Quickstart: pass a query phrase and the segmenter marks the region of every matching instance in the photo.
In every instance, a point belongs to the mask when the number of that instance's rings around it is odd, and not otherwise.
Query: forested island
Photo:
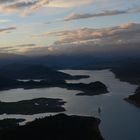
[[[71,79],[71,80],[76,79],[87,78],[90,76],[86,75],[79,75],[73,76],[59,71],[53,70],[44,66],[40,66],[36,65],[32,66],[24,65],[20,65],[20,68],[18,65],[13,68],[14,67],[10,67],[11,65],[10,66],[6,66],[0,69],[1,71],[2,76],[0,76],[0,90],[5,90],[17,88],[31,89],[38,88],[57,87],[59,87],[68,89],[73,90],[78,90],[83,92],[79,94],[76,95],[93,95],[104,94],[108,92],[107,87],[102,83],[98,81],[96,82],[92,82],[88,84],[80,83],[67,83],[66,80]],[[27,79],[30,79],[26,81],[23,81]],[[35,81],[38,80],[40,81]]]
[[[100,120],[96,118],[92,117],[76,116],[70,116],[63,114],[57,114],[59,115],[51,116],[47,117],[43,119],[38,119],[23,126],[19,126],[11,127],[9,125],[9,128],[3,129],[0,130],[0,138],[4,140],[21,140],[30,139],[30,140],[34,139],[53,140],[79,140],[77,139],[84,140],[103,140],[103,137],[102,137],[100,132],[99,129]]]
[[[17,114],[30,115],[42,113],[60,112],[64,112],[65,110],[66,109],[62,106],[66,103],[63,100],[59,99],[43,98],[37,98],[39,99],[25,100],[24,100],[16,102],[0,102],[0,114],[5,114],[3,113],[10,114]]]

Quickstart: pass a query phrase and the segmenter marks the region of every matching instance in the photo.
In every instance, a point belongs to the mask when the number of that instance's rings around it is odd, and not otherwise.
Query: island
[[[82,93],[76,95],[96,95],[108,93],[107,87],[102,83],[98,81],[89,83],[90,84],[80,83],[68,83],[64,80],[49,80],[49,81],[45,79],[45,80],[36,81],[34,80],[24,81],[20,81],[8,78],[0,77],[0,90],[4,90],[18,88],[30,89],[39,88],[41,88],[56,87],[65,88],[71,90],[75,90],[82,91]]]
[[[28,100],[24,100],[17,102],[0,102],[0,114],[5,114],[3,113],[10,114],[17,114],[30,115],[42,113],[49,113],[60,112],[64,112],[65,110],[63,106],[66,103],[63,100],[59,99],[43,98],[39,98],[37,99]]]
[[[36,119],[35,121],[27,123],[26,125],[22,126],[18,126],[10,128],[0,130],[0,138],[4,140],[23,140],[28,139],[33,140],[31,139],[54,140],[104,140],[100,133],[99,128],[100,120],[96,118],[93,117],[77,116],[74,115],[70,116],[63,114],[59,114],[54,116],[49,116],[45,118],[41,119]]]
[[[105,86],[102,82],[96,81],[97,82],[92,82],[88,84],[82,84],[84,83],[79,84],[79,87],[83,92],[76,94],[79,96],[84,96],[84,95],[88,96],[92,96],[97,95],[104,94],[108,93],[108,88],[107,90],[106,84]]]

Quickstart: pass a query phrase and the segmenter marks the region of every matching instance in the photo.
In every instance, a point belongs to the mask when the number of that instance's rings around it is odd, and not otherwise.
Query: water
[[[50,98],[60,98],[67,102],[65,105],[66,112],[65,113],[71,114],[100,117],[101,121],[100,128],[102,134],[105,139],[106,140],[139,140],[140,138],[140,109],[130,104],[123,100],[123,98],[127,97],[129,94],[133,94],[136,88],[137,87],[126,82],[121,82],[120,80],[116,79],[114,75],[111,71],[107,70],[88,71],[86,70],[62,70],[66,73],[72,74],[75,75],[90,75],[90,78],[78,80],[69,80],[66,82],[73,83],[80,83],[78,82],[88,83],[96,81],[100,81],[104,83],[108,88],[109,92],[108,94],[93,96],[74,96],[81,91],[62,89],[64,88],[51,88],[35,89],[29,90],[17,89],[5,91],[0,92],[0,99],[1,101],[10,102],[15,102],[17,101],[30,99],[43,97]],[[1,115],[0,116],[1,119],[6,118],[24,118],[27,120],[25,121],[30,121],[38,117],[49,115],[46,113],[42,113],[44,114],[26,115],[9,115],[5,114]],[[98,111],[98,107],[101,107],[101,112],[99,115]]]

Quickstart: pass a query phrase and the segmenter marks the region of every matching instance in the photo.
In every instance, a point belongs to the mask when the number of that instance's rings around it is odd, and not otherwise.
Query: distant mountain
[[[8,88],[14,86],[15,84],[16,86],[18,82],[16,80],[2,76],[0,76],[0,89],[4,89],[8,87]]]
[[[42,65],[38,65],[22,64],[9,64],[11,65],[4,66],[1,68],[0,69],[0,75],[2,75],[9,78],[16,79],[45,79],[49,81],[54,81],[61,80],[72,79],[87,78],[87,76],[72,76],[68,74],[58,71],[54,70]]]
[[[23,57],[23,55],[14,54],[10,53],[0,53],[0,59],[7,59],[12,58]]]
[[[69,68],[71,69],[75,68],[79,68],[83,66],[91,65],[91,64],[95,65],[101,63],[103,63],[107,60],[102,59],[102,58],[89,55],[49,55],[47,56],[40,56],[32,58],[31,63],[33,63],[37,64],[37,63],[49,66],[50,67],[61,69],[65,68]]]
[[[82,68],[80,69],[85,68],[92,67],[93,65],[100,68],[101,67],[107,67],[108,63],[112,63],[112,61],[116,61],[116,59],[118,60],[118,58],[116,58],[112,59],[108,58],[108,56],[102,56],[98,55],[100,56],[88,55],[63,55],[65,54],[58,55],[34,56],[26,56],[14,54],[0,54],[0,66],[1,66],[9,64],[17,63],[24,64],[43,65],[45,65],[49,67],[58,69],[71,68],[73,69]]]
[[[0,67],[9,64],[17,63],[24,64],[42,65],[45,65],[52,68],[62,69],[65,68],[75,68],[79,67],[79,68],[84,66],[91,65],[95,65],[104,63],[104,61],[107,61],[99,57],[95,57],[90,55],[55,55],[37,56],[26,56],[14,54],[6,54],[0,53]]]
[[[28,60],[26,59],[29,59],[27,56],[14,54],[6,53],[0,53],[0,67],[4,65],[15,63],[19,63],[17,62],[22,63],[24,62]]]
[[[119,65],[129,64],[129,62],[134,62],[140,59],[140,56],[127,57],[126,55],[124,56],[121,55],[120,57],[115,54],[111,55],[112,54],[105,54],[99,53],[101,54],[96,54],[90,55],[92,54],[87,55],[83,54],[74,55],[63,54],[57,55],[31,56],[26,56],[14,54],[0,54],[0,66],[16,63],[22,64],[43,65],[47,66],[51,68],[60,69],[103,69],[115,67]]]
[[[70,75],[60,72],[53,70],[45,66],[39,65],[17,64],[13,64],[5,66],[0,69],[0,74],[3,75],[4,75],[10,78],[15,79],[42,79],[46,78],[47,79],[51,79],[51,80],[55,78],[56,79],[63,79],[70,78]]]

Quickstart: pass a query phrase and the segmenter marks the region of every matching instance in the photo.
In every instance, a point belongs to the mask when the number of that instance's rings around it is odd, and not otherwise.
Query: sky
[[[140,0],[0,0],[0,53],[14,53],[28,55],[37,55],[60,54],[83,53],[103,52],[108,51],[125,50],[136,51],[136,52],[140,50]]]

